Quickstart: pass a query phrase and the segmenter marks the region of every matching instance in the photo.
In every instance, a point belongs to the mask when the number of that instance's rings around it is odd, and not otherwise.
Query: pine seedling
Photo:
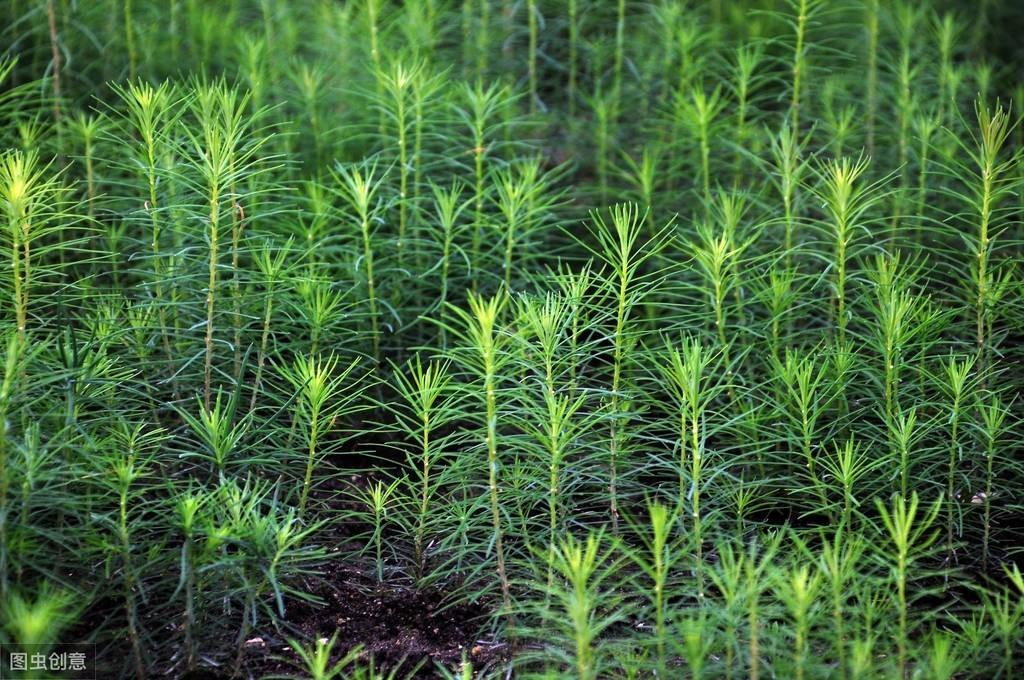
[[[423,76],[414,80],[412,86],[413,136],[412,158],[413,172],[411,198],[415,210],[420,210],[420,194],[424,184],[423,175],[428,166],[428,156],[424,149],[430,131],[435,123],[435,117],[444,87],[447,72],[431,73],[425,68]],[[417,230],[413,235],[416,240],[421,236]],[[418,218],[417,227],[423,219]]]
[[[715,646],[717,629],[708,623],[706,612],[702,610],[699,615],[685,617],[677,627],[680,631],[681,645],[677,642],[675,637],[671,638],[677,647],[682,647],[682,655],[685,659],[690,676],[694,680],[702,680],[705,676],[705,666]]]
[[[727,106],[720,86],[715,87],[709,94],[702,85],[695,85],[688,94],[679,93],[678,97],[686,97],[677,103],[683,123],[691,130],[698,142],[700,155],[699,159],[701,198],[705,207],[706,217],[711,205],[711,175],[710,154],[713,125]]]
[[[839,158],[843,156],[846,144],[857,131],[857,110],[855,106],[847,103],[842,98],[843,106],[835,100],[841,97],[843,92],[847,91],[849,84],[839,76],[834,76],[827,79],[822,90],[822,101],[824,129],[828,134],[828,146],[831,150],[834,157]]]
[[[25,345],[17,329],[8,329],[4,331],[5,339],[4,371],[0,387],[0,601],[7,596],[10,576],[9,556],[12,551],[9,525],[11,488],[16,479],[12,473],[14,468],[11,458],[11,414],[17,410],[19,386],[18,384],[25,375]]]
[[[977,362],[974,356],[968,356],[959,361],[952,354],[943,365],[943,374],[938,378],[940,385],[948,400],[948,416],[949,436],[945,502],[946,509],[947,557],[947,564],[952,567],[955,557],[954,535],[961,533],[956,531],[956,509],[957,501],[956,482],[958,462],[962,461],[964,443],[961,438],[960,426],[966,416],[964,410],[970,397],[969,393],[971,372]]]
[[[33,152],[37,153],[41,151],[45,143],[44,137],[48,129],[45,123],[39,116],[20,121],[16,124],[17,140],[17,146],[25,153]]]
[[[724,621],[723,628],[725,649],[722,653],[725,675],[732,678],[736,663],[738,635],[737,631],[742,622],[743,611],[744,567],[744,556],[737,549],[733,541],[724,538],[716,541],[715,550],[719,560],[708,570],[708,575],[720,597],[719,615]],[[701,614],[708,610],[702,609]]]
[[[439,293],[437,303],[439,310],[446,310],[448,304],[453,256],[459,252],[457,241],[462,213],[468,208],[469,202],[461,199],[465,187],[454,180],[449,188],[445,189],[435,184],[431,184],[437,225],[440,233],[435,240],[440,242]],[[448,329],[442,325],[440,331],[440,344],[442,350],[448,350]]]
[[[60,634],[74,618],[75,594],[59,588],[44,580],[36,589],[34,594],[30,594],[26,591],[12,592],[0,600],[0,613],[4,628],[17,645],[34,645],[33,653],[43,653],[58,640]]]
[[[849,614],[848,609],[849,593],[858,575],[858,566],[867,546],[860,535],[844,531],[835,531],[832,541],[822,540],[821,553],[818,559],[818,568],[826,582],[833,629],[832,640],[834,644],[838,666],[839,678],[846,679],[848,672],[846,645],[846,618]]]
[[[376,165],[369,166],[364,171],[357,167],[347,168],[339,165],[333,174],[336,189],[349,206],[355,213],[358,220],[362,249],[361,261],[365,282],[372,348],[372,356],[375,362],[379,364],[381,360],[381,315],[374,270],[376,231],[371,224],[376,222],[381,207],[377,194],[383,183],[383,177],[378,177]]]
[[[412,48],[416,57],[428,61],[433,61],[440,36],[440,22],[447,18],[442,14],[441,9],[434,1],[421,4],[411,5],[404,7],[404,15],[399,18],[401,30],[406,39],[406,43]]]
[[[768,338],[771,358],[775,361],[780,360],[784,345],[788,344],[789,330],[792,325],[792,311],[797,306],[801,292],[796,271],[777,263],[770,267],[767,279],[755,279],[754,297],[767,310],[768,328],[765,334]]]
[[[265,368],[271,334],[271,326],[276,289],[283,277],[286,262],[292,250],[293,241],[290,237],[281,247],[276,248],[271,241],[265,241],[262,247],[256,250],[254,259],[263,277],[265,286],[260,343],[257,355],[257,369],[253,380],[249,411],[255,411]]]
[[[113,410],[117,381],[127,381],[137,376],[137,371],[126,367],[113,356],[107,343],[90,340],[84,342],[77,333],[69,329],[53,344],[54,357],[59,364],[61,374],[70,378],[63,397],[63,418],[65,426],[77,425],[84,416],[88,419],[94,408]]]
[[[780,546],[782,533],[777,533],[767,539],[763,545],[755,539],[747,548],[742,558],[743,592],[747,606],[748,654],[749,676],[750,680],[756,680],[760,677],[761,655],[761,599],[774,568],[773,560]]]
[[[406,371],[394,370],[395,387],[407,408],[395,411],[396,426],[417,445],[408,454],[409,466],[418,485],[418,502],[414,535],[414,562],[417,580],[421,580],[425,575],[429,525],[434,507],[434,498],[438,491],[438,478],[434,468],[444,454],[444,437],[439,433],[454,417],[454,400],[448,363],[430,362],[425,365],[417,353],[407,364]]]
[[[838,487],[842,500],[842,511],[840,517],[839,531],[853,532],[854,510],[860,506],[854,490],[860,480],[875,471],[885,460],[869,458],[852,438],[843,443],[835,445],[833,456],[823,456],[820,461],[823,470],[822,479],[824,484],[831,480]]]
[[[336,631],[331,638],[322,637],[317,638],[312,646],[307,645],[289,638],[288,643],[300,662],[299,668],[311,680],[333,680],[344,677],[351,672],[351,667],[363,656],[363,647],[359,645],[347,651],[336,661],[331,662],[337,642],[338,634]]]
[[[729,297],[733,296],[737,320],[742,320],[743,311],[740,289],[742,283],[739,274],[744,255],[758,237],[756,233],[743,240],[737,232],[748,208],[744,196],[722,192],[713,206],[708,207],[714,220],[698,223],[695,240],[687,244],[687,249],[693,257],[706,290],[715,332],[722,354],[727,377],[731,380],[733,369],[729,325],[735,320],[729,319]],[[735,393],[730,386],[730,398],[735,400]]]
[[[308,129],[314,151],[311,167],[317,168],[321,167],[325,153],[324,149],[325,137],[318,109],[318,104],[323,98],[327,83],[327,75],[325,67],[319,64],[313,64],[303,61],[297,61],[289,70],[290,77],[293,81],[305,109],[305,117],[308,122]]]
[[[468,362],[482,383],[485,412],[485,444],[487,455],[488,489],[493,537],[504,611],[512,624],[512,606],[510,581],[507,569],[504,541],[504,532],[499,489],[499,476],[502,466],[502,458],[499,446],[498,419],[499,406],[498,399],[502,369],[508,360],[506,348],[508,339],[497,325],[506,300],[504,293],[486,298],[470,292],[468,299],[469,312],[454,306],[450,307],[463,329],[455,331],[464,342],[469,353]]]
[[[182,541],[180,564],[180,578],[175,594],[181,592],[184,603],[181,627],[184,635],[183,649],[185,672],[195,671],[197,663],[198,647],[198,631],[199,613],[196,608],[199,598],[199,591],[197,575],[197,548],[199,527],[197,522],[205,508],[204,507],[211,497],[200,493],[194,493],[190,490],[181,494],[175,501],[174,505]]]
[[[900,495],[904,498],[909,498],[909,487],[912,469],[911,464],[911,451],[916,450],[916,446],[921,438],[922,434],[918,429],[917,411],[916,406],[908,409],[902,409],[886,424],[890,443],[899,459],[899,483]]]
[[[268,612],[273,622],[285,616],[285,597],[310,600],[309,594],[289,584],[294,579],[314,573],[310,566],[324,560],[323,552],[310,541],[322,525],[315,523],[304,523],[298,516],[295,508],[284,509],[274,500],[264,505],[268,489],[249,486],[237,493],[243,504],[237,511],[232,540],[238,544],[239,564],[237,569],[238,591],[244,594],[240,623],[235,641],[234,676],[239,674],[249,633],[258,623],[258,613],[263,610]],[[275,607],[263,607],[263,599],[272,595]]]
[[[972,133],[974,149],[956,140],[975,166],[963,169],[963,177],[970,187],[969,193],[962,195],[977,222],[977,233],[965,239],[974,258],[971,269],[975,316],[976,364],[983,386],[989,366],[989,355],[991,351],[991,338],[988,331],[993,311],[997,274],[992,259],[999,249],[997,238],[999,203],[1009,194],[1016,178],[1012,171],[1016,164],[1016,154],[1004,159],[1004,148],[1013,130],[1009,112],[999,105],[992,109],[982,102],[976,102],[975,113],[979,131],[976,136]]]
[[[916,241],[918,245],[922,245],[925,232],[926,208],[928,204],[929,186],[930,151],[933,145],[933,138],[941,126],[941,119],[938,109],[922,110],[920,103],[915,106],[915,111],[911,124],[918,141],[917,157],[918,165],[918,173],[914,213],[917,217],[915,232]]]
[[[537,164],[521,165],[518,170],[514,167],[497,173],[495,179],[497,192],[496,203],[504,221],[504,251],[502,268],[504,289],[511,292],[513,258],[517,251],[518,242],[529,232],[529,228],[527,211],[534,196],[532,194],[538,168]]]
[[[542,169],[543,159],[538,155],[511,163],[508,170],[497,172],[494,181],[497,185],[497,207],[505,222],[503,270],[505,287],[511,291],[514,269],[525,270],[534,257],[531,252],[539,246],[546,246],[550,241],[539,241],[551,225],[560,195],[550,190],[550,186],[560,178],[565,166],[547,172]]]
[[[301,306],[303,322],[309,326],[310,346],[310,355],[319,354],[320,340],[324,333],[346,316],[342,311],[343,299],[343,293],[332,288],[331,283],[327,281],[302,279],[298,281],[296,286]]]
[[[1006,420],[1011,410],[997,392],[986,399],[979,397],[977,401],[977,410],[985,460],[985,481],[984,490],[976,494],[972,499],[972,504],[980,500],[983,508],[982,569],[987,569],[990,561],[992,505],[993,494],[995,493],[994,484],[997,472],[996,459],[1001,449],[1000,443],[1009,430]]]
[[[797,137],[801,128],[801,111],[804,83],[809,71],[808,48],[807,34],[809,25],[824,6],[823,0],[787,0],[792,16],[787,18],[794,31],[793,55],[791,71],[791,94],[789,116],[789,127]]]
[[[614,658],[613,663],[622,673],[622,677],[626,680],[636,680],[641,677],[642,672],[650,667],[648,661],[650,651],[645,649],[641,651],[626,648],[628,649],[622,650],[617,649],[613,652]]]
[[[973,69],[970,79],[975,82],[978,93],[978,98],[981,102],[989,100],[993,84],[994,75],[992,64],[985,62],[981,62],[972,65]]]
[[[660,61],[652,55],[652,75],[648,76],[652,82],[652,89],[657,89],[658,97],[656,104],[657,108],[664,108],[673,89],[677,68],[676,61],[681,51],[675,39],[682,24],[684,6],[678,3],[664,1],[657,4],[652,3],[650,10],[650,20],[654,28],[653,33],[660,50]]]
[[[298,518],[303,518],[314,482],[313,473],[325,455],[322,445],[322,439],[335,423],[336,419],[356,409],[353,403],[359,392],[342,394],[342,390],[356,366],[361,362],[357,359],[337,373],[338,359],[333,353],[325,357],[312,355],[296,359],[292,365],[279,367],[280,373],[296,392],[296,417],[300,424],[306,445],[305,470],[299,493]]]
[[[324,278],[329,270],[326,252],[331,243],[331,229],[333,222],[331,218],[332,199],[332,186],[316,180],[303,182],[302,189],[304,195],[300,203],[298,219],[298,234],[302,246],[300,259],[305,261],[306,278],[311,279]]]
[[[870,308],[872,327],[869,342],[882,363],[884,393],[882,417],[887,427],[893,425],[893,420],[901,410],[899,387],[903,381],[902,370],[908,362],[908,357],[916,347],[929,345],[936,335],[943,318],[940,312],[932,307],[929,300],[915,294],[912,290],[916,276],[916,271],[907,272],[897,256],[878,255],[868,275],[875,285],[875,302]],[[895,442],[891,442],[891,452],[895,453]]]
[[[397,203],[399,214],[396,245],[398,264],[400,268],[404,266],[404,254],[408,240],[409,206],[414,204],[409,200],[411,193],[410,183],[413,166],[411,159],[414,150],[409,139],[416,121],[413,99],[417,91],[417,83],[423,81],[425,65],[421,62],[414,62],[408,65],[397,61],[391,69],[376,76],[385,97],[378,104],[387,120],[386,127],[394,130],[393,140],[397,148],[395,157],[399,175],[399,195]]]
[[[166,212],[158,187],[166,178],[162,176],[161,160],[169,151],[174,142],[172,130],[184,107],[172,84],[166,81],[155,87],[143,82],[129,83],[127,87],[114,89],[126,107],[124,118],[127,133],[139,138],[138,146],[132,149],[144,186],[143,208],[148,216],[150,232],[150,254],[152,259],[153,287],[160,327],[161,338],[168,362],[173,360],[165,304],[165,281],[172,264],[165,262],[163,251]]]
[[[743,149],[747,148],[751,141],[752,133],[750,117],[755,91],[761,79],[757,72],[765,60],[764,50],[759,43],[743,43],[736,49],[733,66],[734,74],[730,84],[735,105],[734,140],[737,150],[734,162],[733,175],[733,187],[739,187],[743,175]]]
[[[773,169],[770,178],[783,202],[784,235],[782,245],[784,269],[791,270],[799,215],[798,199],[800,187],[808,168],[808,161],[802,157],[807,140],[801,141],[799,133],[785,121],[776,135],[766,131],[769,138]]]
[[[237,407],[240,394],[235,390],[222,405],[223,394],[219,389],[212,407],[206,408],[201,399],[197,400],[198,415],[194,416],[183,410],[179,410],[179,414],[202,444],[202,451],[184,453],[182,457],[196,457],[211,463],[213,473],[220,484],[224,482],[228,465],[242,462],[233,459],[241,441],[252,424],[252,413],[236,419]]]
[[[643,263],[658,254],[665,242],[663,237],[668,226],[646,242],[642,240],[643,219],[637,206],[630,204],[619,204],[610,209],[611,225],[599,213],[593,213],[594,227],[591,231],[598,245],[581,244],[609,269],[603,284],[615,305],[615,324],[612,337],[612,380],[608,406],[611,416],[611,429],[609,443],[608,483],[609,511],[614,534],[618,531],[618,502],[617,473],[620,453],[625,443],[624,407],[628,402],[624,389],[624,368],[635,339],[635,332],[630,321],[630,315],[653,285],[652,278],[642,272]]]
[[[842,347],[846,342],[846,331],[850,317],[847,307],[847,289],[848,267],[858,230],[864,229],[866,214],[879,197],[875,190],[879,184],[867,185],[860,181],[869,166],[869,159],[862,157],[856,160],[845,157],[828,161],[818,170],[823,185],[815,189],[816,196],[823,202],[830,220],[829,229],[833,245],[832,264],[834,271],[831,284],[832,292],[832,317],[835,322],[837,343]]]
[[[364,491],[360,492],[362,504],[366,506],[371,515],[372,531],[369,542],[373,546],[375,558],[374,562],[377,587],[382,588],[384,581],[384,571],[385,567],[384,552],[384,531],[388,508],[395,491],[402,485],[405,480],[400,478],[388,484],[379,480],[374,482]]]
[[[535,399],[528,408],[530,412],[521,425],[538,445],[547,464],[547,478],[548,532],[550,545],[554,545],[562,515],[559,498],[567,495],[570,490],[563,486],[562,466],[573,444],[592,423],[580,413],[586,402],[586,395],[563,394],[561,380],[564,370],[564,359],[562,349],[567,329],[572,317],[567,299],[549,291],[542,299],[524,297],[520,306],[520,313],[530,334],[523,352],[528,356],[536,354],[539,360],[528,360],[541,387],[541,399]],[[553,572],[549,567],[548,584],[552,582]],[[519,339],[527,340],[520,334]]]
[[[482,259],[482,246],[486,219],[484,209],[489,195],[486,180],[489,160],[494,153],[494,146],[501,131],[501,125],[497,118],[509,95],[496,83],[485,88],[483,81],[477,81],[475,85],[466,85],[462,91],[460,99],[465,102],[465,106],[455,105],[455,114],[469,134],[470,147],[466,153],[473,156],[473,220],[469,261],[474,271],[484,266]]]
[[[1003,646],[1003,662],[1007,677],[1013,677],[1013,646],[1019,637],[1020,624],[1024,617],[1024,577],[1018,565],[1009,566],[1003,565],[1003,572],[1009,583],[1002,594],[1001,602],[997,603],[999,611],[990,613],[998,628]]]
[[[270,82],[268,53],[273,31],[268,28],[262,36],[247,35],[242,38],[239,47],[239,61],[240,81],[244,83],[251,94],[250,106],[253,113],[264,109],[266,94]],[[261,5],[267,5],[266,0],[261,0]]]
[[[696,337],[683,338],[680,346],[667,342],[663,359],[657,366],[663,383],[667,387],[675,404],[678,421],[676,437],[679,450],[679,466],[678,511],[683,514],[688,499],[693,538],[696,549],[697,602],[703,603],[705,595],[704,584],[703,543],[704,539],[701,510],[705,446],[707,435],[707,409],[723,389],[712,381],[711,370],[718,357],[702,345]]]
[[[12,449],[8,458],[7,484],[16,488],[2,509],[5,514],[1,549],[0,561],[6,569],[10,563],[11,571],[7,576],[17,584],[26,584],[29,574],[45,573],[50,565],[44,562],[52,557],[38,539],[46,526],[43,516],[51,502],[65,500],[61,493],[63,480],[61,466],[56,457],[60,450],[50,442],[44,441],[38,422],[26,425],[20,441],[14,441],[7,445]],[[76,507],[69,502],[69,510]],[[2,591],[8,591],[5,584]]]
[[[919,496],[914,490],[909,501],[901,496],[894,496],[891,509],[875,498],[875,504],[883,524],[884,534],[890,544],[879,548],[883,558],[890,568],[892,581],[896,588],[896,604],[898,617],[897,666],[899,677],[905,677],[908,659],[909,625],[909,605],[907,587],[914,575],[911,569],[918,558],[930,548],[939,535],[930,529],[942,507],[941,497],[919,516]]]
[[[231,214],[237,216],[239,211],[234,189],[251,170],[263,140],[247,141],[251,131],[247,112],[249,95],[239,93],[222,82],[197,86],[191,108],[199,129],[198,135],[185,128],[192,147],[194,164],[205,186],[205,201],[209,211],[206,217],[206,236],[208,251],[204,364],[204,406],[209,409],[212,392],[212,381],[216,307],[220,266],[221,228],[225,202],[230,201]],[[235,223],[232,229],[232,243],[237,245],[239,225]]]
[[[877,677],[878,671],[875,667],[875,658],[877,654],[875,647],[876,640],[872,637],[851,640],[851,647],[848,664],[848,677],[854,680],[866,680]]]
[[[819,500],[821,509],[830,507],[817,465],[816,447],[820,437],[820,424],[831,408],[835,397],[828,383],[830,371],[828,365],[813,353],[787,349],[782,361],[773,362],[772,366],[782,399],[783,412],[789,421],[793,432],[792,438],[798,441],[807,477]]]
[[[611,612],[604,615],[603,601],[607,600],[607,583],[614,574],[619,560],[612,558],[610,550],[602,552],[603,534],[589,533],[585,541],[580,541],[570,534],[560,541],[552,552],[554,569],[566,585],[556,584],[551,593],[560,610],[559,617],[550,623],[558,628],[565,629],[572,642],[572,661],[575,676],[581,680],[595,680],[602,675],[603,664],[600,658],[600,647],[596,644],[602,633],[621,619],[622,613],[614,608],[606,609]]]
[[[793,664],[795,680],[802,680],[806,677],[807,667],[808,636],[812,625],[815,606],[821,582],[820,572],[814,571],[808,564],[801,564],[779,574],[774,590],[777,596],[785,605],[791,618],[794,634]]]
[[[933,630],[928,637],[926,650],[927,656],[921,665],[925,670],[926,676],[934,680],[952,680],[958,674],[965,664],[965,660],[960,654],[959,646],[952,635],[939,630]]]
[[[146,678],[148,665],[143,646],[142,618],[139,612],[140,600],[146,601],[140,572],[139,553],[142,544],[137,544],[136,537],[144,524],[141,516],[147,509],[148,502],[143,498],[148,490],[143,481],[151,472],[155,453],[167,436],[162,430],[149,430],[142,424],[132,425],[124,421],[118,421],[108,441],[101,443],[111,450],[101,451],[95,460],[101,474],[96,477],[114,505],[113,511],[99,519],[108,526],[113,536],[108,547],[119,566],[121,591],[120,596],[127,625],[128,640],[130,645],[133,670],[139,678]]]
[[[36,252],[35,245],[48,230],[47,220],[60,215],[54,213],[54,202],[59,200],[60,187],[56,180],[45,176],[49,167],[41,162],[36,152],[23,152],[11,150],[0,155],[0,205],[3,209],[6,225],[6,240],[9,245],[13,305],[16,328],[21,342],[26,341],[33,276],[33,257],[41,257],[46,251]]]
[[[692,86],[694,79],[706,70],[706,58],[711,49],[711,38],[705,25],[701,25],[699,19],[692,14],[688,16],[682,14],[675,28],[672,43],[672,49],[677,55],[678,67],[668,74],[668,79],[677,78],[676,92],[684,92]],[[670,88],[667,83],[666,94]]]
[[[940,15],[936,13],[933,17],[932,26],[939,53],[938,63],[939,109],[940,125],[950,127],[959,115],[959,105],[957,98],[959,76],[955,63],[956,52],[963,27],[951,11]]]
[[[1002,649],[1001,677],[1011,678],[1015,677],[1014,668],[1015,653],[1014,648],[1020,637],[1021,626],[1024,625],[1024,600],[1007,588],[1001,592],[985,598],[985,609],[1000,640]]]
[[[650,587],[647,591],[654,620],[654,641],[656,650],[658,674],[666,672],[668,659],[666,644],[670,637],[667,626],[667,591],[669,575],[673,570],[677,557],[673,552],[670,538],[674,513],[671,508],[657,501],[647,501],[648,527],[634,526],[634,532],[641,538],[642,550],[626,552],[638,566],[650,583]]]
[[[623,176],[637,189],[639,203],[646,211],[646,223],[652,226],[657,224],[655,214],[654,197],[659,176],[659,164],[661,159],[662,147],[649,144],[643,147],[639,161],[627,153],[623,152],[622,156],[626,166]]]
[[[594,282],[594,276],[589,263],[574,271],[563,268],[555,276],[555,283],[566,300],[568,311],[571,321],[567,330],[569,374],[569,388],[572,393],[577,392],[578,382],[578,360],[582,334],[589,320],[587,315],[588,299],[591,293],[591,287]]]
[[[83,167],[85,174],[85,198],[87,215],[92,219],[95,215],[95,204],[97,196],[97,185],[95,169],[96,161],[95,147],[109,122],[105,116],[80,113],[78,116],[68,122],[68,126],[78,139],[81,145]]]

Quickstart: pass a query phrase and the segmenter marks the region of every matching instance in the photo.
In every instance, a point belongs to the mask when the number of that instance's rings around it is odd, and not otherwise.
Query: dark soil
[[[501,660],[506,648],[504,644],[477,639],[477,634],[488,612],[481,606],[447,604],[442,593],[400,589],[368,590],[357,585],[359,577],[340,570],[324,575],[323,592],[318,593],[325,604],[296,611],[288,617],[290,625],[297,629],[293,637],[306,637],[311,647],[316,639],[338,635],[332,658],[337,659],[356,647],[361,647],[360,658],[367,662],[372,658],[377,669],[399,669],[396,677],[439,678],[438,666],[443,666],[456,674],[464,658],[478,669]],[[296,654],[283,639],[271,638],[264,632],[262,637],[255,633],[247,645],[247,675],[258,678],[265,675],[287,675],[303,677]]]

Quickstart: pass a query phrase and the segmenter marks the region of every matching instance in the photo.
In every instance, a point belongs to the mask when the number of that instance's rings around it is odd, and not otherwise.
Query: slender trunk
[[[217,269],[218,265],[219,187],[215,182],[210,188],[209,241],[209,247],[208,286],[206,304],[205,364],[204,371],[204,403],[206,410],[210,409],[213,352],[214,318],[216,289],[218,273]]]
[[[257,359],[257,369],[253,383],[253,387],[249,410],[251,411],[255,410],[257,398],[258,397],[265,365],[270,333],[272,312],[273,294],[273,284],[268,286],[266,301],[265,300],[260,347]]]
[[[236,381],[240,378],[241,372],[242,315],[241,306],[240,245],[246,217],[244,209],[237,201],[233,204],[232,219],[232,295],[234,326],[234,376]]]
[[[577,0],[568,0],[569,43],[568,84],[567,92],[568,102],[568,120],[573,121],[576,111],[576,106],[578,71],[578,53],[579,31],[577,20]]]
[[[618,536],[619,528],[619,518],[617,480],[618,457],[620,452],[620,439],[622,432],[620,417],[621,400],[620,396],[622,369],[625,342],[624,337],[627,311],[627,297],[628,281],[627,277],[624,273],[619,276],[618,302],[614,340],[613,372],[610,409],[611,413],[611,433],[609,445],[610,460],[609,467],[609,484],[610,512],[613,533]]]
[[[485,371],[485,390],[486,398],[488,467],[489,471],[489,490],[492,527],[494,533],[498,575],[502,594],[503,607],[511,625],[513,619],[510,586],[506,570],[499,498],[498,476],[499,460],[497,441],[497,420],[496,377],[493,365],[493,347],[491,347],[485,360],[487,364]]]
[[[53,109],[54,121],[59,127],[62,117],[61,92],[62,55],[59,44],[56,13],[55,0],[47,0],[47,16],[52,62],[52,79]]]
[[[877,104],[878,74],[879,10],[879,0],[866,0],[867,6],[866,28],[868,33],[867,76],[867,98],[866,143],[868,156],[874,156],[875,140],[875,124]]]
[[[368,302],[370,315],[373,356],[375,362],[379,364],[381,358],[380,353],[380,336],[378,312],[378,308],[375,288],[373,251],[371,245],[369,216],[364,214],[361,221],[361,228],[363,244],[363,255],[367,284]]]

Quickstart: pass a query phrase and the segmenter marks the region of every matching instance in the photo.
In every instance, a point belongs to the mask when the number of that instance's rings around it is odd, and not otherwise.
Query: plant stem
[[[569,53],[568,58],[568,85],[567,89],[568,107],[568,116],[570,121],[574,119],[576,108],[578,72],[578,58],[579,28],[577,16],[578,11],[577,4],[578,0],[568,0]]]
[[[47,0],[47,16],[52,62],[52,82],[54,123],[59,127],[62,119],[61,88],[62,59],[57,28],[55,0]]]
[[[800,123],[800,114],[802,82],[806,68],[805,37],[810,0],[799,0],[795,28],[796,32],[792,73],[792,88],[790,112],[790,128],[795,137],[799,139]]]
[[[529,104],[529,111],[532,115],[536,112],[539,101],[537,67],[538,35],[538,27],[537,14],[539,10],[537,0],[527,0],[528,25],[529,33],[528,60],[528,74],[530,99]]]
[[[877,107],[878,75],[879,9],[879,0],[866,0],[866,28],[868,36],[867,55],[867,98],[866,105],[867,109],[866,132],[867,138],[866,143],[868,156],[874,156],[875,142],[875,123]]]
[[[364,210],[360,216],[360,226],[363,245],[363,254],[365,273],[367,281],[367,290],[371,327],[371,337],[374,362],[379,363],[381,358],[380,343],[379,314],[375,286],[373,249],[371,243],[370,224],[369,213]]]
[[[216,291],[218,276],[218,249],[219,243],[220,193],[219,178],[212,177],[209,187],[209,214],[208,237],[209,252],[208,265],[208,282],[206,302],[206,323],[204,377],[204,403],[206,410],[210,409],[213,355],[214,319]]]

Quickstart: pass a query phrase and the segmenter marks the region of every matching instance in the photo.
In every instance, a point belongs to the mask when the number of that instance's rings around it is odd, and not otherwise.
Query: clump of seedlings
[[[530,678],[1015,678],[1024,652],[1022,401],[1024,159],[1013,3],[923,0],[566,1],[332,2],[97,0],[87,3],[10,1],[0,6],[0,471],[0,645],[93,645],[95,677]]]

